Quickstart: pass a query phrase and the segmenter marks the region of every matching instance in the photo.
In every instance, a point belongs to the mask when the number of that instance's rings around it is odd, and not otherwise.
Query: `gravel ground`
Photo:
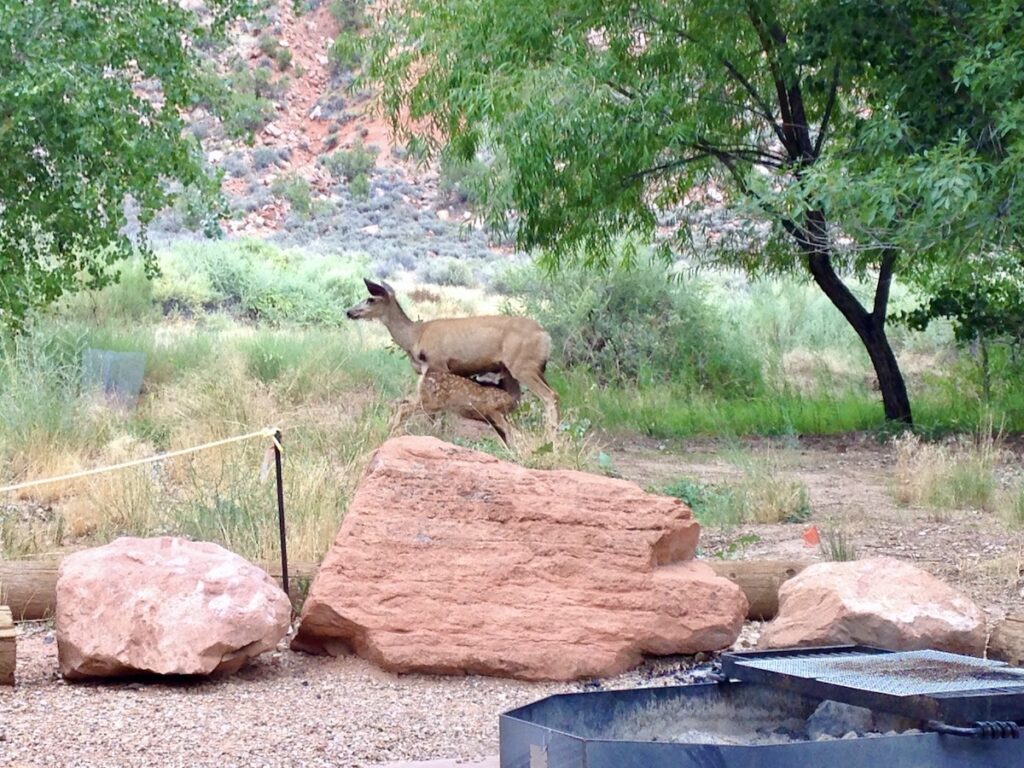
[[[0,692],[0,766],[96,766],[331,766],[335,768],[366,768],[397,761],[445,758],[474,759],[498,753],[498,714],[553,693],[679,683],[692,679],[694,660],[685,656],[650,660],[636,670],[616,678],[568,683],[530,683],[478,676],[450,677],[387,674],[357,657],[326,658],[293,653],[283,645],[235,675],[207,681],[125,681],[101,684],[65,683],[58,675],[56,645],[52,626],[24,624],[19,626],[17,686]],[[748,646],[757,633],[749,624],[738,644]]]

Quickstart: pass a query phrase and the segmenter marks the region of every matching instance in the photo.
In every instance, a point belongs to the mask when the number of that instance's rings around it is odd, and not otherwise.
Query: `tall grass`
[[[289,541],[297,559],[317,559],[332,539],[367,454],[386,438],[386,399],[414,385],[408,363],[368,343],[349,326],[332,330],[228,328],[217,330],[179,324],[170,334],[153,327],[124,332],[114,328],[88,328],[70,323],[39,326],[34,333],[11,342],[0,361],[0,464],[4,481],[40,478],[84,468],[107,465],[275,425],[284,429],[286,445],[285,478],[289,512]],[[265,444],[243,444],[131,470],[25,491],[5,500],[0,522],[6,554],[29,554],[106,541],[118,535],[173,533],[218,541],[253,559],[266,559],[277,550],[273,487],[260,484],[258,477]],[[142,401],[133,412],[112,408],[80,388],[80,351],[91,344],[146,352],[147,370]],[[27,524],[25,514],[39,508],[50,509],[47,519]]]
[[[692,394],[685,386],[674,386],[670,383],[640,387],[620,387],[602,386],[589,371],[577,369],[552,375],[552,381],[567,406],[574,407],[604,429],[615,431],[637,431],[653,437],[666,438],[706,435],[735,436],[749,434],[779,435],[792,434],[825,434],[874,429],[883,421],[882,404],[869,394],[858,392],[802,394],[785,390],[748,397],[720,397],[713,392]]]
[[[782,466],[777,456],[772,453],[757,454],[745,451],[735,451],[725,453],[738,472],[736,477],[719,483],[707,484],[685,477],[663,489],[665,493],[680,498],[690,506],[698,520],[707,525],[730,526],[746,523],[766,523],[799,522],[806,519],[811,513],[809,494],[805,484],[788,474]]]
[[[907,434],[894,439],[893,444],[896,460],[892,491],[894,499],[900,504],[925,506],[931,509],[934,517],[944,520],[953,510],[972,509],[997,513],[1003,516],[1010,525],[1024,525],[1024,485],[1018,480],[1001,482],[1000,469],[1013,457],[1002,445],[1002,434],[993,430],[991,416],[989,422],[971,437],[960,435],[942,442],[925,442],[915,435]]]

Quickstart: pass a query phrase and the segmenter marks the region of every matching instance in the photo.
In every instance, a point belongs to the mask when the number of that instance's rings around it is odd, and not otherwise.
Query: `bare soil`
[[[812,512],[807,522],[790,524],[744,525],[732,528],[704,527],[700,547],[704,557],[725,556],[740,559],[824,559],[821,547],[806,544],[804,533],[811,524],[817,527],[822,538],[830,531],[840,531],[858,558],[885,555],[908,560],[966,592],[995,620],[1024,604],[1024,531],[1011,529],[994,514],[971,509],[943,510],[897,505],[892,493],[895,459],[892,448],[869,435],[850,435],[832,438],[769,439],[753,438],[741,441],[741,449],[755,456],[768,453],[784,472],[803,482],[809,491]],[[608,449],[616,472],[650,490],[659,490],[684,477],[707,483],[720,483],[738,475],[740,470],[722,456],[723,441],[694,440],[672,443],[635,437],[610,439]],[[1010,447],[1011,459],[1003,469],[1007,475],[1018,474],[1022,462],[1019,444]]]

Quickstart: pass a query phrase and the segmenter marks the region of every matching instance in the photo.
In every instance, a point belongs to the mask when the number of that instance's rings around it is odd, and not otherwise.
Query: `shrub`
[[[192,304],[201,299],[205,307],[217,306],[247,317],[275,322],[320,323],[337,325],[345,322],[344,311],[366,293],[359,278],[369,270],[362,259],[340,260],[337,255],[325,255],[283,250],[259,240],[241,239],[214,243],[183,243],[160,255],[163,274],[153,287],[156,301]]]
[[[593,373],[602,384],[633,385],[658,381],[681,383],[693,392],[712,391],[721,395],[752,395],[763,391],[762,367],[752,347],[705,298],[702,286],[696,281],[674,280],[663,268],[654,265],[604,274],[581,268],[567,268],[553,275],[544,275],[536,265],[515,269],[505,276],[502,288],[516,298],[552,335],[554,356],[565,367],[582,367]]]
[[[471,286],[476,284],[472,268],[466,263],[455,258],[449,257],[437,257],[423,261],[418,271],[419,276],[421,280],[438,285],[451,286]]]
[[[260,170],[277,165],[287,160],[290,155],[290,150],[286,148],[263,147],[259,147],[252,150],[252,164],[255,169]]]
[[[366,4],[361,0],[331,0],[329,7],[330,14],[342,32],[353,32],[362,29],[366,23]]]
[[[366,174],[360,173],[352,179],[348,186],[349,191],[353,198],[360,200],[365,200],[369,198],[371,190],[370,182]]]
[[[481,203],[485,193],[489,169],[486,164],[478,160],[468,162],[460,161],[445,155],[441,159],[439,171],[439,184],[440,190],[448,195],[452,202],[476,205]]]
[[[242,136],[256,131],[272,119],[274,112],[274,106],[269,97],[274,96],[278,87],[270,81],[270,69],[261,69],[253,72],[244,61],[236,60],[231,71],[225,76],[211,69],[202,74],[200,88],[203,94],[197,105],[206,107],[222,118],[225,131],[231,136]]]
[[[276,177],[271,185],[271,190],[274,195],[285,198],[290,204],[293,211],[302,218],[308,218],[313,210],[312,194],[309,182],[296,174],[287,174]]]
[[[275,61],[280,71],[286,70],[290,65],[292,61],[292,53],[289,48],[282,46],[278,40],[268,33],[264,33],[259,40],[259,48],[262,53]]]
[[[349,150],[337,151],[323,160],[323,164],[334,178],[343,180],[350,183],[360,176],[365,177],[376,165],[376,153],[369,150],[362,142],[358,142]]]

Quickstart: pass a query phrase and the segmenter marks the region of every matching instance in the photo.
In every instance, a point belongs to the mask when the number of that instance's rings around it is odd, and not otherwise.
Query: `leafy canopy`
[[[381,86],[384,106],[400,130],[424,148],[470,160],[485,145],[497,152],[509,175],[492,180],[489,198],[495,225],[517,216],[520,246],[548,248],[554,260],[582,255],[591,262],[606,262],[621,232],[658,235],[660,222],[671,227],[666,245],[743,266],[754,272],[794,269],[811,249],[826,250],[835,267],[864,272],[896,253],[911,253],[922,262],[1003,242],[1024,219],[1019,184],[1024,150],[1022,100],[1024,12],[1014,0],[962,2],[958,0],[727,0],[578,2],[561,0],[395,0],[368,42],[367,77]],[[735,220],[726,228],[705,214],[708,188],[720,190]],[[665,212],[682,207],[686,215],[665,220]],[[818,231],[806,219],[815,214]]]
[[[144,236],[145,226],[169,200],[168,181],[199,186],[212,195],[220,185],[205,173],[197,144],[183,137],[182,111],[197,101],[203,81],[195,77],[202,43],[222,33],[228,23],[249,7],[247,0],[208,0],[201,15],[186,9],[176,0],[26,0],[0,3],[0,154],[5,171],[0,176],[0,325],[19,325],[31,308],[42,305],[79,286],[98,287],[112,280],[110,266],[139,248],[151,268],[153,261]],[[130,196],[143,229],[137,244],[124,232],[127,220],[125,202]]]

